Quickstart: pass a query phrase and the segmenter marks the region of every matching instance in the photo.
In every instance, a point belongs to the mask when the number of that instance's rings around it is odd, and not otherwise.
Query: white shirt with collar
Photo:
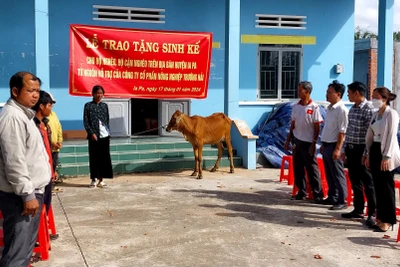
[[[311,99],[306,105],[302,105],[300,101],[292,107],[292,120],[295,124],[295,128],[293,130],[293,134],[295,138],[301,141],[312,143],[314,136],[314,123],[320,123],[323,121],[318,104],[314,103]]]
[[[348,124],[348,110],[344,104],[342,99],[333,105],[332,104],[327,107],[324,126],[322,131],[321,138],[322,142],[332,143],[337,142],[339,133],[346,133],[347,128]]]

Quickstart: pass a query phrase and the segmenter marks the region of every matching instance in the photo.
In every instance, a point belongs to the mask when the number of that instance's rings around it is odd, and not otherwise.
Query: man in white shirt
[[[329,84],[326,93],[326,99],[330,104],[327,108],[324,126],[321,137],[322,145],[320,149],[323,156],[326,176],[329,185],[328,198],[321,204],[334,204],[329,210],[339,210],[347,208],[346,197],[347,199],[347,185],[344,170],[344,165],[341,156],[341,151],[348,123],[348,111],[343,102],[342,97],[345,91],[345,86],[337,81],[336,80]]]
[[[293,151],[293,158],[294,168],[295,184],[299,190],[297,194],[294,198],[296,200],[303,200],[306,196],[306,181],[304,168],[306,168],[309,180],[313,193],[314,201],[319,204],[322,200],[323,194],[321,188],[320,174],[316,157],[316,144],[320,130],[320,124],[323,120],[320,111],[319,106],[312,101],[310,96],[312,91],[312,84],[307,81],[299,82],[298,89],[298,94],[300,101],[292,107],[292,120],[289,134],[285,144],[285,149],[288,150],[290,142],[294,137],[295,147]]]

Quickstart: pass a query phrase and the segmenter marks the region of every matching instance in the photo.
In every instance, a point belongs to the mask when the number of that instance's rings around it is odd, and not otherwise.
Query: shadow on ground
[[[225,217],[241,217],[248,220],[272,223],[279,225],[283,225],[295,227],[305,227],[316,228],[321,227],[326,228],[349,229],[362,229],[363,220],[358,220],[359,224],[354,224],[352,221],[342,220],[340,214],[344,211],[338,212],[327,212],[328,206],[318,205],[308,201],[293,201],[288,198],[288,192],[278,191],[257,191],[252,193],[242,192],[234,192],[218,190],[195,190],[180,189],[171,191],[179,193],[193,193],[194,197],[202,198],[206,197],[219,199],[228,203],[226,204],[212,205],[204,204],[198,206],[217,210],[214,215]],[[219,212],[220,209],[224,209],[231,212]],[[322,208],[321,212],[315,211],[315,208]],[[298,206],[299,209],[293,208],[293,206]],[[367,227],[365,231],[370,231]],[[304,207],[308,207],[307,211]]]
[[[356,244],[370,247],[385,248],[400,250],[400,243],[397,242],[392,238],[397,236],[397,232],[393,231],[393,235],[392,233],[384,233],[383,232],[382,237],[348,237],[348,239],[352,242]]]

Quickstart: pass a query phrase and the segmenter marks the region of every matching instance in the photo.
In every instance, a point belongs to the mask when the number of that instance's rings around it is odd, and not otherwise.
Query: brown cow
[[[228,150],[230,161],[230,172],[234,174],[234,169],[230,131],[232,122],[224,113],[215,113],[208,117],[194,116],[189,116],[177,110],[172,116],[166,129],[167,132],[171,132],[172,130],[176,130],[182,133],[187,141],[191,143],[193,147],[195,159],[195,169],[191,176],[195,176],[198,174],[197,179],[202,179],[202,152],[204,144],[216,144],[218,148],[218,157],[214,167],[212,168],[211,173],[218,169],[221,157],[224,149],[223,147],[222,140],[225,140]]]

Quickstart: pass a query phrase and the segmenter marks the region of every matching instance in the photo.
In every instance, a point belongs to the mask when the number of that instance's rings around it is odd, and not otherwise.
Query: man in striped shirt
[[[346,137],[343,148],[345,148],[342,155],[346,160],[350,179],[352,186],[354,197],[354,210],[348,213],[341,214],[343,218],[363,218],[365,202],[364,199],[364,191],[368,204],[368,217],[366,221],[367,226],[372,227],[375,223],[374,219],[376,204],[374,186],[371,174],[364,165],[366,157],[365,142],[366,133],[373,113],[373,106],[365,98],[366,88],[364,84],[360,82],[353,82],[347,86],[348,88],[348,100],[355,103],[351,108],[348,115],[348,125],[346,133]]]

